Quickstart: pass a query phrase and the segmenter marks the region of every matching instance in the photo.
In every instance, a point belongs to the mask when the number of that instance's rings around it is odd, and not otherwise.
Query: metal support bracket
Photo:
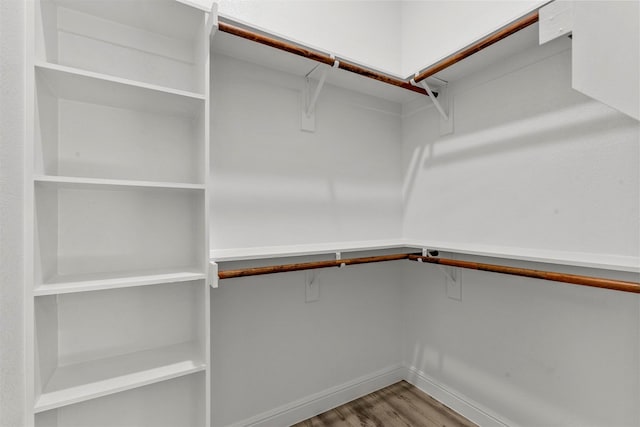
[[[448,120],[449,118],[447,114],[442,107],[440,103],[427,83],[426,80],[423,80],[418,83],[415,80],[415,78],[411,78],[410,82],[413,86],[421,87],[426,91],[428,95],[431,99],[434,105],[444,120]]]
[[[305,76],[304,102],[301,120],[301,129],[304,131],[315,132],[315,109],[317,102],[326,80],[329,71],[339,67],[340,62],[336,60],[334,55],[330,55],[334,62],[333,66],[329,67],[324,64],[319,64],[308,73]],[[319,67],[322,71],[319,80],[312,95],[311,92],[311,76]]]
[[[453,282],[457,282],[456,273],[456,269],[455,267],[451,267],[450,269],[439,264],[436,264],[447,277],[449,279]],[[422,248],[422,256],[425,257],[431,257],[430,250],[426,248]],[[419,260],[420,263],[423,260]]]
[[[337,252],[335,253],[336,259],[337,261],[341,260],[341,252]],[[339,267],[340,268],[342,268],[346,266],[346,264],[345,263],[341,263]]]

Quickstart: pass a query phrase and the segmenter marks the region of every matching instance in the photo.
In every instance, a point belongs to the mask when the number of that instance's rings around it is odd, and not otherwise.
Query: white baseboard
[[[441,384],[423,372],[413,367],[395,365],[317,393],[232,424],[226,427],[280,427],[289,426],[329,410],[400,381],[404,380],[413,385],[481,427],[511,427],[515,425],[474,401]]]
[[[324,412],[400,381],[405,377],[406,369],[400,365],[394,365],[384,369],[298,400],[230,425],[227,427],[280,427],[289,426]]]
[[[474,401],[444,386],[423,372],[413,367],[404,367],[404,380],[418,388],[466,418],[482,427],[512,427],[515,425]]]

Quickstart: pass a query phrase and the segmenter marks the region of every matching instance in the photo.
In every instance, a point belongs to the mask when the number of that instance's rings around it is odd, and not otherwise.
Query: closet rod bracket
[[[439,264],[436,264],[445,275],[451,282],[456,283],[457,281],[456,275],[454,272],[456,271],[455,267],[450,267],[450,269],[446,267]],[[435,250],[430,250],[427,248],[422,248],[422,257],[427,258],[437,257],[439,255],[439,251]],[[423,263],[423,259],[418,257],[418,262]]]
[[[429,86],[425,79],[419,82],[414,81],[418,74],[417,74],[409,81],[414,86],[421,87],[425,90],[432,101],[434,105],[444,120],[447,121],[449,120],[449,116],[444,110],[434,93]]]
[[[329,71],[340,67],[340,63],[333,54],[329,57],[334,61],[332,66],[321,64],[316,65],[310,72],[305,75],[305,84],[304,95],[305,101],[301,127],[303,131],[315,132],[315,108],[321,92],[325,83]],[[312,95],[311,92],[311,74],[320,67],[322,69],[319,80]]]
[[[339,251],[335,252],[336,260],[337,261],[338,261],[342,259],[341,254],[341,252],[337,252]],[[346,266],[346,264],[345,263],[341,263],[339,266],[339,268],[342,268]]]

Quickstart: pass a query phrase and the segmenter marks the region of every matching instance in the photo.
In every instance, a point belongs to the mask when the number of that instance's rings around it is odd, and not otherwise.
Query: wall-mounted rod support
[[[219,279],[227,279],[239,277],[251,276],[285,272],[315,269],[333,267],[339,267],[347,265],[351,265],[391,261],[407,259],[410,254],[398,254],[377,256],[345,259],[341,259],[303,263],[279,265],[233,270],[226,270],[218,272]]]
[[[307,103],[305,112],[308,117],[314,112],[316,104],[322,89],[326,80],[327,75],[330,69],[334,69],[339,67],[339,61],[334,58],[334,63],[332,67],[328,68],[323,65],[317,65],[323,68],[321,75],[313,95],[309,98],[310,86],[310,76],[316,68],[315,68],[305,76],[305,79],[307,87]]]
[[[415,79],[411,79],[411,84],[415,86],[421,86],[426,92],[432,101],[434,105],[444,120],[448,120],[448,116],[442,107],[437,98],[425,80],[418,83],[416,83]]]
[[[449,259],[444,258],[426,257],[419,255],[409,255],[408,259],[421,262],[477,270],[520,276],[538,279],[554,281],[578,285],[601,288],[634,293],[640,293],[640,283],[615,280],[594,277],[553,272],[521,268]]]
[[[539,21],[538,10],[512,22],[489,35],[477,41],[457,52],[441,60],[422,71],[417,73],[414,79],[418,83],[435,74],[490,46],[511,35]]]

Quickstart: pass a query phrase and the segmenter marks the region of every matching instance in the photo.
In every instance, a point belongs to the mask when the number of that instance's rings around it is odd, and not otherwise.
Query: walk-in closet
[[[349,426],[365,406],[377,407],[382,426],[395,414],[405,426],[424,427],[396,412],[435,413],[434,423],[447,425],[640,427],[640,3],[636,1],[463,1],[7,0],[1,4],[3,80],[2,139],[2,361],[0,427],[216,427],[318,425]]]

